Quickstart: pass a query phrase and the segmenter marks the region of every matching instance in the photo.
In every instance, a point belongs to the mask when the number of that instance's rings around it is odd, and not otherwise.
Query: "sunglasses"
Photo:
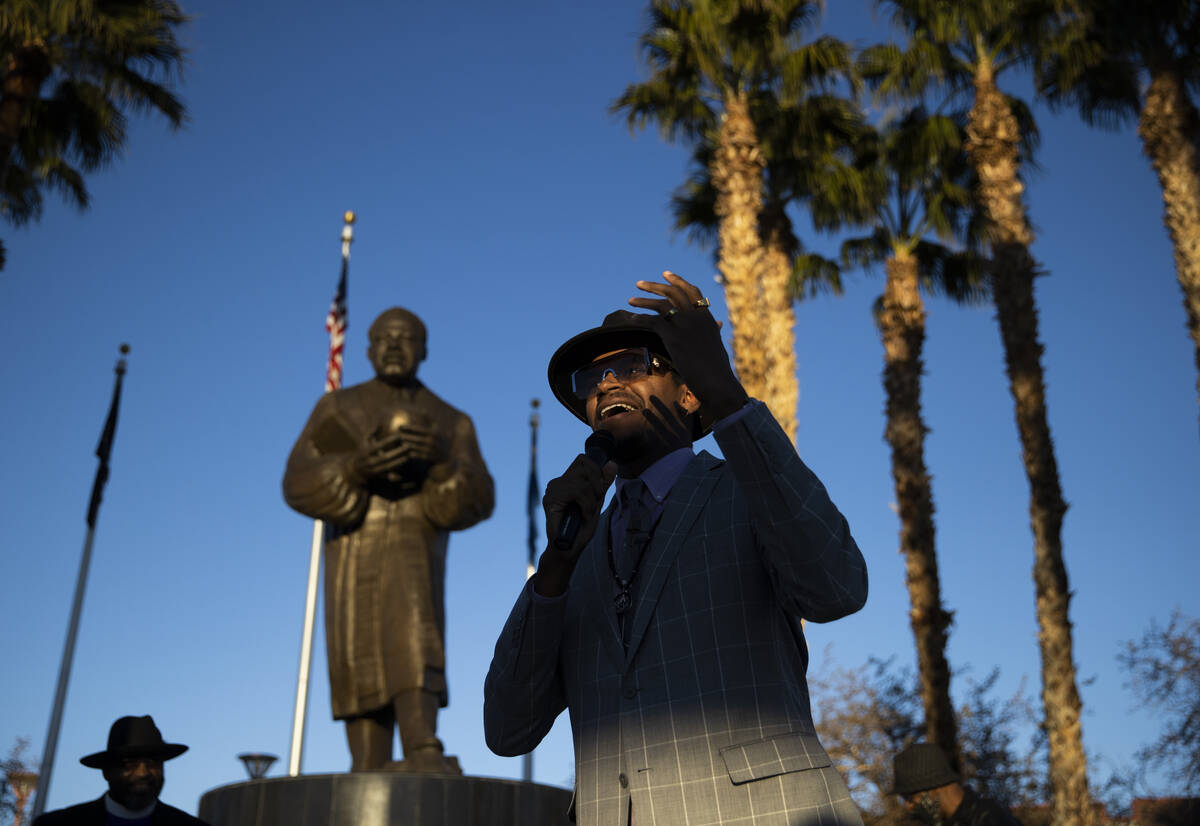
[[[571,375],[571,385],[574,395],[582,400],[586,400],[597,394],[599,386],[611,375],[618,382],[625,383],[643,379],[655,373],[662,374],[669,373],[673,368],[666,359],[643,348],[635,348],[621,351],[576,370]]]

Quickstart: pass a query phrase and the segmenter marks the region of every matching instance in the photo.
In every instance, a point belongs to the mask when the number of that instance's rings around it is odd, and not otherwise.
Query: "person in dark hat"
[[[44,813],[34,821],[33,826],[209,826],[205,822],[158,800],[164,784],[164,762],[179,756],[188,749],[186,745],[165,742],[151,716],[122,716],[111,726],[106,749],[81,758],[79,762],[90,768],[101,769],[109,787],[108,792],[98,800]]]
[[[983,797],[961,784],[960,777],[951,767],[943,751],[936,744],[916,743],[905,748],[895,756],[893,762],[894,776],[893,793],[901,797],[907,810],[921,821],[932,826],[1021,826],[1020,821],[1005,807],[996,801]]]
[[[549,382],[557,400],[594,431],[584,454],[547,486],[543,500],[549,544],[501,631],[485,685],[485,736],[491,751],[508,757],[536,748],[562,710],[569,709],[575,744],[575,815],[584,826],[628,824],[747,823],[766,816],[772,823],[861,826],[859,812],[815,734],[805,677],[808,655],[801,621],[829,622],[861,609],[867,594],[866,564],[845,520],[763,403],[750,399],[734,374],[718,327],[700,290],[672,272],[661,282],[637,281],[644,294],[629,303],[652,313],[613,312],[601,325],[567,340],[549,360]],[[693,452],[692,442],[711,431],[725,458]],[[608,510],[600,509],[614,477],[616,490]]]

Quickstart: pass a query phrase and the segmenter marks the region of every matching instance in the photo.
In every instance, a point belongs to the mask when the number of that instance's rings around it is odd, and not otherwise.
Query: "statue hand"
[[[365,479],[370,479],[397,471],[410,464],[431,465],[445,458],[445,449],[436,435],[429,429],[411,425],[406,425],[381,438],[371,437],[363,444],[353,462],[355,472]]]
[[[393,435],[402,437],[407,453],[407,460],[432,465],[444,462],[449,458],[449,452],[444,441],[432,427],[416,423],[409,423],[397,428]]]

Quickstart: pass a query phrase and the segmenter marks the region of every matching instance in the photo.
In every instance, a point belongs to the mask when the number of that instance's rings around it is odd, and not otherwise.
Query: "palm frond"
[[[929,295],[947,297],[958,303],[969,305],[980,305],[989,300],[991,294],[987,284],[987,259],[978,252],[970,250],[955,251],[943,245],[922,238],[915,246],[914,254],[918,262],[918,272],[922,289]]]
[[[1137,44],[1146,40],[1144,32],[1140,34],[1154,14],[1152,3],[1132,16],[1115,7],[1090,0],[1084,4],[1072,3],[1044,33],[1034,61],[1035,81],[1039,92],[1055,111],[1069,106],[1077,108],[1084,121],[1090,125],[1113,129],[1135,121],[1140,107],[1140,49]],[[1158,53],[1165,44],[1155,36],[1153,49]]]
[[[843,241],[840,248],[841,266],[847,269],[860,269],[869,270],[875,265],[884,261],[891,255],[893,247],[891,234],[883,227],[879,226],[870,235],[850,238]]]
[[[1040,133],[1031,108],[1024,100],[1015,96],[1005,94],[1005,98],[1017,123],[1020,135],[1019,152],[1019,159],[1022,165],[1035,170],[1039,168],[1035,157],[1036,151],[1040,145]]]
[[[714,143],[710,140],[702,140],[694,147],[690,173],[687,181],[675,190],[671,198],[670,207],[673,217],[673,230],[686,232],[688,241],[703,249],[716,249],[719,219],[716,213],[717,191],[709,171],[711,160],[714,153]]]
[[[792,275],[789,285],[790,292],[797,301],[802,301],[826,294],[841,296],[844,292],[842,270],[837,261],[823,257],[818,254],[805,252],[795,256]]]
[[[610,113],[615,115],[624,113],[627,124],[631,132],[643,129],[652,122],[658,125],[661,137],[672,142],[682,137],[693,141],[718,123],[718,115],[700,95],[698,87],[694,86],[678,89],[659,82],[650,81],[645,83],[630,84],[622,95],[610,105]]]
[[[157,113],[176,128],[186,121],[186,107],[170,86],[179,78],[186,55],[175,34],[189,20],[174,0],[10,0],[0,6],[0,50],[11,55],[21,50],[41,67],[34,75],[38,88],[36,97],[23,106],[20,134],[5,136],[0,214],[13,224],[36,219],[41,213],[43,187],[56,191],[82,209],[89,200],[82,173],[97,169],[117,157],[126,141],[129,114]]]

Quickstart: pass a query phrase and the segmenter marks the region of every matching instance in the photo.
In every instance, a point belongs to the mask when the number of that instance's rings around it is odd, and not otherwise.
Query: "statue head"
[[[414,313],[399,307],[393,307],[380,314],[371,325],[368,332],[369,342],[367,355],[379,380],[394,385],[405,385],[415,378],[418,366],[426,358],[426,327]]]

